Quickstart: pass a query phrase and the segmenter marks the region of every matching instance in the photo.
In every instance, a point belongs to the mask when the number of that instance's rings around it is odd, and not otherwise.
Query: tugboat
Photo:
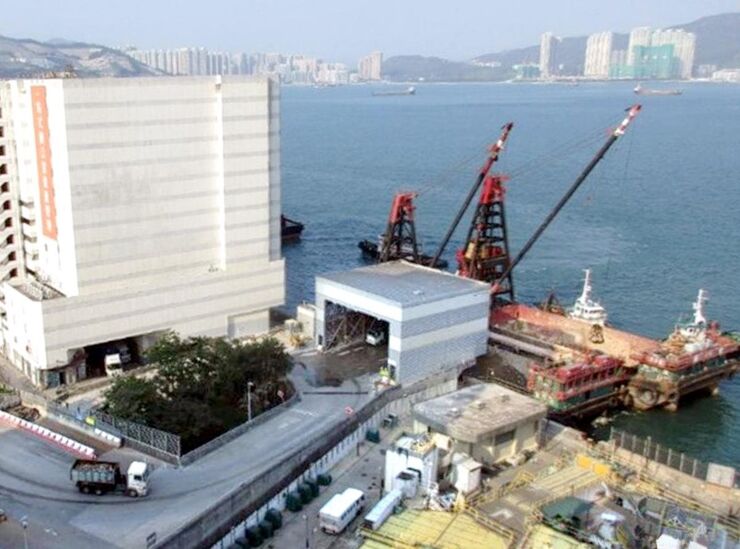
[[[703,389],[709,389],[714,395],[718,390],[718,385],[721,380],[734,374],[737,369],[740,356],[740,343],[736,335],[720,333],[718,322],[707,322],[704,309],[707,298],[706,292],[700,289],[696,300],[693,305],[694,315],[693,321],[686,323],[678,322],[672,333],[656,350],[634,354],[639,366],[629,385],[629,403],[639,410],[645,410],[657,407],[664,407],[671,411],[677,410],[679,399],[687,394]]]
[[[288,218],[281,214],[281,239],[283,242],[295,240],[299,239],[304,229],[304,224]]]
[[[604,343],[603,329],[606,324],[607,316],[606,309],[599,303],[591,298],[592,289],[591,280],[591,270],[586,268],[584,283],[581,295],[576,301],[574,305],[568,312],[568,317],[582,321],[591,325],[590,341],[594,343]]]

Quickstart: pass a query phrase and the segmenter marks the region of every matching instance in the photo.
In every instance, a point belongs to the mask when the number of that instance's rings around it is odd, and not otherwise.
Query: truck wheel
[[[81,492],[85,494],[89,494],[90,492],[90,488],[87,486],[81,486],[80,489]]]
[[[138,493],[137,491],[132,489],[128,489],[126,492],[126,495],[130,497],[134,498],[138,497]]]
[[[95,494],[95,495],[99,496],[103,494],[103,490],[99,488],[96,488],[94,492]]]

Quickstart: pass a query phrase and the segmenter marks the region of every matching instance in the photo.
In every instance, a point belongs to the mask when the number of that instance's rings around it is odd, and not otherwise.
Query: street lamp
[[[247,396],[248,418],[248,422],[251,422],[252,418],[251,394],[251,389],[255,386],[253,382],[249,381],[247,384]]]
[[[27,530],[28,525],[27,516],[26,518],[25,516],[21,518],[21,524],[23,529],[24,547],[26,549],[28,549]]]
[[[310,537],[308,517],[308,515],[304,513],[303,518],[305,523],[306,535],[306,546],[305,544],[306,549],[310,549],[310,545],[309,541]]]

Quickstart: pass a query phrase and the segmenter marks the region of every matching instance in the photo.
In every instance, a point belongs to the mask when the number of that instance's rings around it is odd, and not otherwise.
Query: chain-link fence
[[[136,448],[146,453],[151,453],[169,462],[178,462],[181,455],[181,441],[179,436],[171,433],[119,418],[103,412],[96,410],[91,413],[95,418],[96,424],[102,428],[109,426],[118,431],[125,437],[127,446]]]
[[[707,474],[709,470],[709,464],[684,454],[652,440],[651,437],[643,438],[620,430],[612,429],[610,441],[614,446],[644,457],[648,460],[657,462],[704,481],[707,480]]]

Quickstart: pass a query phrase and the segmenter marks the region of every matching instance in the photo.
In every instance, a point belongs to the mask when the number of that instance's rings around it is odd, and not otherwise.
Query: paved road
[[[91,547],[144,547],[147,536],[154,532],[160,540],[212,504],[239,484],[253,479],[272,466],[281,456],[313,440],[317,435],[344,419],[346,406],[359,407],[368,399],[367,395],[353,394],[357,389],[356,383],[345,382],[342,386],[327,390],[337,393],[308,394],[297,404],[188,467],[180,469],[161,466],[152,473],[150,495],[142,499],[131,499],[116,495],[99,497],[85,496],[76,492],[69,481],[68,473],[73,457],[23,432],[0,428],[0,507],[6,510],[11,522],[25,515],[36,539],[30,541],[32,547],[74,547],[80,549]],[[0,524],[0,548],[8,541]],[[293,379],[299,389],[307,388],[302,379]],[[44,529],[54,532],[43,536],[38,533]],[[8,534],[14,541],[18,534]]]

